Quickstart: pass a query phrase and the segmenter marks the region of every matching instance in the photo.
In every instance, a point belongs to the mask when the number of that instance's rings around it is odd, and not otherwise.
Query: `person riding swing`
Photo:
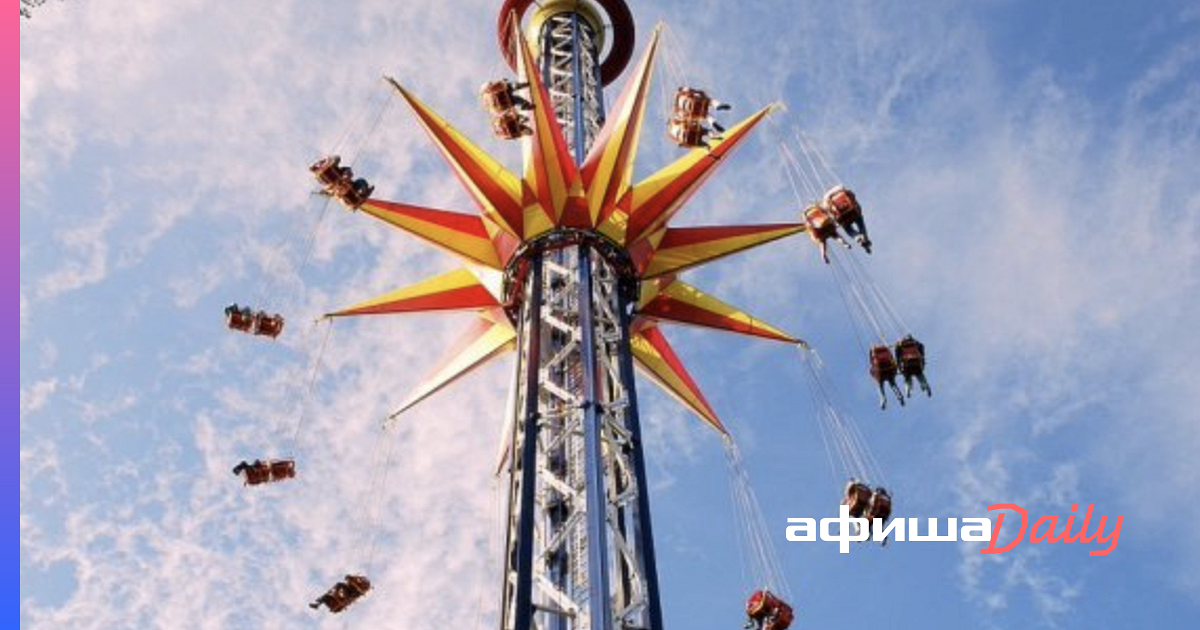
[[[309,607],[315,610],[324,604],[330,612],[335,614],[340,613],[366,594],[372,587],[369,579],[361,575],[353,575],[347,574],[343,581],[337,583],[315,601],[310,603]]]
[[[871,348],[869,356],[870,362],[870,374],[877,384],[880,398],[880,409],[887,409],[887,399],[885,391],[885,384],[891,387],[898,402],[903,406],[906,401],[896,381],[898,370],[897,362],[890,348],[886,345],[876,345]]]
[[[855,239],[867,253],[871,253],[872,243],[868,236],[862,208],[853,191],[839,184],[826,192],[822,200],[822,204],[831,215],[836,223],[845,231],[847,235]]]
[[[838,225],[827,210],[823,209],[820,204],[811,204],[803,213],[804,221],[811,240],[818,246],[822,259],[826,265],[830,263],[827,247],[827,241],[832,238],[849,250],[850,244],[844,240],[838,231]]]
[[[899,372],[904,379],[906,388],[905,393],[910,398],[912,394],[912,382],[914,378],[918,381],[920,388],[931,398],[932,392],[925,375],[925,366],[926,362],[924,345],[910,334],[906,334],[894,347],[895,355],[897,359]]]

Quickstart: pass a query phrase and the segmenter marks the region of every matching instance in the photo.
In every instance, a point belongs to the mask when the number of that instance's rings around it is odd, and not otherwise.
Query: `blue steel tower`
[[[643,449],[634,382],[629,319],[638,295],[628,255],[598,235],[584,231],[556,230],[526,244],[509,274],[521,276],[521,303],[516,414],[511,446],[508,510],[501,630],[661,629],[662,625]],[[628,60],[633,34],[633,22],[623,1],[603,1],[615,39],[606,68],[600,60],[606,33],[601,13],[589,1],[555,0],[542,3],[528,21],[528,32],[536,44],[540,74],[572,157],[581,164],[606,120],[603,88]],[[507,56],[514,59],[512,32],[531,2],[506,2],[498,30]]]

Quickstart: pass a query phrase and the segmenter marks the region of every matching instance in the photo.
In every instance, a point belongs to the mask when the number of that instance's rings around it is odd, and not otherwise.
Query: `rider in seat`
[[[280,314],[269,315],[264,311],[260,311],[254,315],[254,334],[269,337],[273,339],[280,335],[284,326],[284,319]]]
[[[862,518],[866,512],[868,508],[871,496],[871,490],[868,485],[856,479],[852,479],[847,482],[845,489],[845,495],[841,504],[849,506],[848,514],[851,518]]]
[[[897,363],[889,347],[885,345],[878,345],[871,348],[869,357],[870,361],[870,373],[878,386],[880,398],[880,409],[886,409],[887,401],[884,386],[889,385],[893,391],[898,401],[903,406],[905,401],[901,391],[895,380],[898,373]]]
[[[233,468],[233,474],[244,477],[244,485],[253,486],[271,482],[271,476],[270,465],[266,462],[256,459],[252,464],[245,461],[241,462]]]
[[[886,489],[882,487],[877,487],[871,495],[869,507],[867,511],[867,518],[872,520],[877,519],[880,521],[880,529],[885,526],[891,515],[892,509],[892,501],[890,495]],[[887,542],[886,536],[881,544],[886,546]]]
[[[232,330],[249,333],[253,328],[254,323],[252,310],[248,307],[240,307],[235,303],[225,308],[226,324]]]
[[[682,87],[677,90],[673,107],[673,118],[700,120],[706,122],[718,133],[723,133],[726,129],[713,117],[712,113],[718,111],[725,111],[732,109],[730,105],[712,98],[702,90],[686,87]]]
[[[700,148],[711,149],[708,140],[711,130],[707,128],[701,120],[673,117],[670,121],[668,129],[668,136],[679,146],[685,148]]]
[[[355,210],[362,206],[370,197],[374,189],[365,178],[355,178],[352,168],[340,164],[341,156],[333,155],[322,159],[311,166],[310,170],[322,186],[322,192],[328,196],[336,198],[349,208]]]
[[[925,375],[925,346],[910,334],[906,334],[894,347],[895,355],[898,361],[899,372],[904,379],[906,386],[906,396],[912,397],[912,379],[916,378],[921,389],[931,398],[932,392]]]
[[[295,461],[291,459],[271,461],[269,467],[272,481],[280,481],[295,478],[296,474],[295,465]]]
[[[337,583],[324,594],[308,606],[313,609],[318,609],[321,605],[325,605],[331,613],[340,613],[368,592],[371,588],[370,581],[365,576],[357,575],[346,575],[343,581]]]
[[[517,90],[529,87],[529,83],[516,84],[506,79],[483,83],[480,92],[480,98],[482,106],[494,116],[499,116],[510,110],[517,108],[524,110],[532,109],[532,104],[526,99],[516,94]]]
[[[745,626],[746,630],[786,630],[794,620],[794,612],[791,606],[766,589],[762,589],[754,592],[748,600],[746,606],[746,611],[749,619]]]
[[[358,178],[353,180],[350,186],[342,192],[339,198],[345,205],[351,209],[357,209],[367,202],[376,188],[364,178]]]
[[[684,148],[711,148],[707,140],[720,140],[725,128],[712,116],[712,112],[731,109],[729,105],[713,99],[702,90],[686,87],[682,87],[677,90],[668,127],[668,135],[678,145]]]
[[[812,204],[805,210],[803,216],[810,238],[818,245],[822,259],[826,264],[830,263],[827,248],[827,240],[832,238],[848,249],[850,245],[842,237],[838,231],[838,224],[820,204]]]
[[[349,167],[341,166],[340,163],[341,158],[337,155],[332,155],[321,159],[310,167],[310,170],[322,185],[327,188],[338,185],[349,177],[351,172]]]
[[[821,203],[830,213],[836,222],[848,235],[853,237],[870,255],[872,244],[868,236],[862,209],[853,191],[840,184],[830,189],[825,195]]]
[[[510,109],[493,118],[492,127],[494,134],[501,139],[510,140],[516,139],[533,134],[533,130],[528,126],[526,117],[514,109]]]
[[[291,479],[296,476],[295,467],[295,461],[291,459],[275,460],[263,460],[257,459],[252,463],[243,461],[233,468],[233,474],[245,477],[244,485],[257,485]]]
[[[871,489],[867,484],[852,478],[847,483],[845,489],[845,496],[843,497],[842,504],[848,506],[848,516],[852,518],[863,518],[867,512],[869,506],[871,495]]]
[[[516,84],[505,79],[496,81],[488,82],[481,87],[480,94],[481,103],[492,116],[492,128],[495,135],[501,139],[510,140],[532,135],[533,131],[529,126],[527,117],[520,110],[531,110],[533,105],[528,100],[516,94],[517,90],[529,87],[528,83]]]

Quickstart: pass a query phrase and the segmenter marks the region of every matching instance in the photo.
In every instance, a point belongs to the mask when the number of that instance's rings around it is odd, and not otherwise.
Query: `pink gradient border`
[[[2,272],[5,284],[13,284],[18,296],[4,311],[13,323],[18,347],[16,353],[4,350],[2,368],[5,380],[14,379],[14,389],[8,391],[16,398],[7,409],[17,411],[17,417],[5,416],[0,443],[5,452],[3,474],[6,479],[0,487],[7,488],[3,505],[10,506],[16,513],[0,519],[11,534],[4,534],[5,539],[19,538],[20,482],[20,366],[20,277],[20,103],[20,22],[12,22],[10,28],[14,31],[3,39],[17,50],[17,75],[10,84],[6,78],[3,82],[13,87],[14,93],[3,100],[18,110],[13,116],[18,122],[3,136],[3,146],[9,147],[0,158],[5,180],[3,197],[5,210],[0,219],[0,230],[3,234],[3,242],[11,244],[5,257],[16,257],[16,264],[12,270]],[[9,602],[14,600],[14,609],[19,608],[20,589],[18,584],[8,583]],[[3,561],[6,566],[18,567],[20,559],[18,546],[18,557]],[[19,572],[6,573],[7,579],[19,580]],[[4,292],[12,298],[11,288]],[[15,549],[8,546],[9,554]]]

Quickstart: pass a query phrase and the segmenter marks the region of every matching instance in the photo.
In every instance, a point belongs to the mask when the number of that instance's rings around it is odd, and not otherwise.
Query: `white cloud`
[[[827,5],[809,6],[772,48],[780,63],[764,74],[769,87],[798,82],[811,100],[793,107],[782,128],[798,119],[844,167],[838,170],[872,202],[867,211],[878,245],[869,267],[933,350],[934,412],[950,434],[947,455],[959,463],[946,472],[930,464],[927,481],[947,474],[961,483],[954,509],[975,512],[989,500],[1028,501],[1046,510],[1064,512],[1071,489],[1108,502],[1114,511],[1134,509],[1133,498],[1151,490],[1155,473],[1119,465],[1136,457],[1166,458],[1174,478],[1195,478],[1194,432],[1179,425],[1200,402],[1189,387],[1155,387],[1152,382],[1175,382],[1182,367],[1172,357],[1196,352],[1181,309],[1195,308],[1197,221],[1193,212],[1200,169],[1177,156],[1200,153],[1195,121],[1190,43],[1173,51],[1131,84],[1144,92],[1163,85],[1162,99],[1118,111],[1087,92],[1090,87],[1048,63],[1015,81],[985,46],[983,26],[943,5],[889,7],[871,3],[840,3],[834,20]],[[986,607],[1003,608],[1014,595],[1028,592],[1047,619],[1063,619],[1088,587],[1055,555],[984,561],[973,548],[962,556],[969,595]],[[736,302],[768,317],[782,306],[801,303],[812,295],[786,287],[768,296],[754,290],[762,264],[720,267],[717,287],[745,292],[768,310],[744,299]],[[736,72],[755,63],[761,47],[718,47],[723,51],[715,77],[761,83],[760,73]],[[803,333],[819,345],[826,326],[814,316]],[[1155,398],[1158,412],[1141,411],[1133,400]],[[721,14],[697,12],[685,19],[720,21]],[[1113,486],[1128,489],[1125,497],[1094,494]],[[1146,418],[1158,418],[1161,430],[1145,431]],[[806,275],[795,282],[826,280]]]
[[[132,5],[84,2],[35,20],[22,34],[22,190],[22,217],[46,218],[57,256],[42,268],[22,249],[22,347],[30,312],[60,314],[69,324],[28,340],[28,348],[60,348],[44,367],[52,373],[21,392],[22,415],[43,409],[58,391],[78,396],[83,417],[127,420],[147,446],[136,462],[117,452],[119,437],[93,425],[91,442],[47,469],[66,477],[45,500],[70,510],[65,515],[22,504],[22,550],[40,564],[69,561],[79,579],[61,607],[22,602],[27,628],[270,627],[322,622],[302,605],[345,571],[363,567],[374,536],[376,592],[346,616],[356,625],[415,625],[439,618],[488,615],[495,572],[495,497],[489,476],[507,377],[501,363],[419,407],[401,421],[389,483],[378,486],[377,425],[456,334],[463,318],[398,318],[339,323],[312,400],[304,360],[315,344],[305,319],[455,264],[365,217],[330,208],[303,288],[294,266],[315,213],[305,164],[354,124],[358,131],[338,149],[357,160],[391,197],[467,210],[470,206],[406,112],[395,106],[374,135],[364,133],[381,73],[395,74],[475,137],[487,124],[469,96],[482,77],[495,73],[490,1],[447,3],[359,3],[353,7],[288,2],[221,12],[197,1]],[[946,445],[943,471],[959,481],[952,505],[977,510],[983,496],[1062,510],[1069,493],[1107,483],[1125,490],[1122,508],[1156,511],[1159,474],[1195,478],[1194,390],[1186,379],[1195,344],[1180,334],[1195,309],[1200,206],[1195,165],[1177,157],[1196,154],[1195,90],[1187,48],[1166,56],[1129,87],[1135,101],[1119,115],[1103,110],[1052,67],[1010,85],[971,21],[936,2],[881,7],[878,3],[809,4],[793,23],[728,27],[728,7],[711,2],[688,12],[670,10],[690,73],[738,99],[738,113],[783,94],[799,94],[781,128],[800,122],[864,191],[880,245],[870,267],[922,330],[942,341],[933,360],[938,424],[912,430]],[[704,279],[731,301],[818,337],[843,324],[833,308],[805,303],[814,283],[828,281],[802,242],[715,267]],[[113,385],[90,368],[64,377],[54,367],[78,365],[85,318],[40,304],[86,286],[105,287],[105,301],[141,291],[172,302],[169,321],[135,320],[147,331]],[[980,606],[999,611],[1027,593],[1046,619],[1063,619],[1089,588],[1050,552],[989,561],[967,549],[960,569]],[[774,138],[738,155],[688,213],[689,221],[757,220],[792,203],[781,176],[771,172]],[[277,345],[224,333],[210,308],[212,294],[255,295],[264,275],[288,310],[289,330]],[[644,416],[650,446],[694,464],[700,440],[716,439],[661,396],[649,395]],[[285,454],[304,403],[299,480],[269,488],[241,489],[228,470],[238,459]],[[1094,416],[1101,417],[1102,433],[1057,462],[1053,441],[1077,436]],[[754,286],[761,268],[780,269],[786,286],[768,296]],[[776,446],[745,422],[747,450]],[[67,465],[87,460],[103,473],[90,480]],[[62,204],[67,196],[91,199],[102,212]],[[744,190],[741,177],[767,178],[764,191]],[[446,55],[445,34],[454,33],[461,53]],[[742,9],[763,18],[776,7],[757,4]],[[53,426],[66,435],[79,428],[73,417]],[[63,534],[40,527],[62,516]],[[1200,560],[1195,543],[1182,542],[1182,552]],[[655,458],[668,482],[674,464]],[[1150,412],[1122,399],[1149,399]],[[741,44],[766,32],[763,47]],[[648,126],[647,142],[666,143]],[[699,346],[702,337],[673,334]]]
[[[37,296],[39,300],[47,300],[68,292],[101,282],[108,275],[109,255],[110,246],[106,238],[116,216],[112,210],[108,210],[90,222],[62,232],[55,238],[67,253],[56,269],[45,274],[37,281]]]
[[[1129,96],[1134,105],[1138,104],[1182,79],[1186,81],[1186,73],[1200,66],[1200,45],[1193,41],[1186,41],[1172,48],[1163,59],[1145,71],[1141,77],[1132,85],[1129,91]]]
[[[200,300],[224,283],[229,271],[226,265],[222,262],[197,267],[185,276],[173,279],[167,283],[173,295],[173,303],[177,308],[189,310],[196,306]]]
[[[88,400],[80,403],[80,414],[79,419],[85,424],[91,424],[122,415],[126,412],[133,409],[138,405],[139,397],[133,393],[125,392],[110,399],[94,400]]]
[[[1181,351],[1176,333],[1186,327],[1179,308],[1194,308],[1192,261],[1196,250],[1197,220],[1179,217],[1174,209],[1192,194],[1174,183],[1195,168],[1162,158],[1197,151],[1196,136],[1167,136],[1154,128],[1154,112],[1128,111],[1113,120],[1047,71],[1040,71],[1009,99],[1010,122],[1006,124],[975,123],[991,132],[946,158],[963,161],[958,182],[929,184],[919,164],[909,173],[911,193],[934,224],[951,225],[968,203],[977,218],[969,230],[948,228],[949,239],[938,244],[929,274],[944,270],[937,287],[911,287],[932,308],[954,303],[954,323],[932,319],[935,333],[956,341],[939,363],[954,366],[953,387],[969,394],[951,404],[969,410],[987,404],[993,409],[964,424],[957,421],[950,447],[963,466],[954,476],[969,481],[958,506],[977,510],[982,502],[1024,496],[1052,513],[1066,511],[1068,489],[1075,490],[1084,476],[1092,481],[1079,490],[1093,495],[1104,485],[1148,489],[1150,470],[1113,475],[1117,466],[1104,441],[1121,441],[1123,450],[1172,462],[1176,474],[1194,478],[1198,471],[1186,453],[1195,445],[1187,430],[1165,431],[1149,439],[1140,433],[1145,416],[1124,398],[1150,398],[1151,381],[1170,377],[1179,367],[1170,357]],[[1001,605],[1008,589],[1028,589],[1045,615],[1058,618],[1069,612],[1086,587],[1054,567],[1055,559],[1034,554],[996,562],[979,560],[969,548],[964,565],[969,585],[989,581],[987,588],[967,588],[991,607]],[[1200,400],[1184,387],[1168,394],[1164,420],[1185,417]],[[1133,495],[1098,497],[1116,511],[1134,508]],[[1051,442],[1068,435],[1078,445],[1060,456]],[[1159,282],[1163,269],[1180,270],[1170,283]],[[989,569],[997,563],[1008,567],[999,576]],[[983,477],[1002,480],[980,486],[974,484]],[[1084,437],[1093,431],[1105,437],[1097,441]],[[1188,544],[1187,553],[1194,558],[1197,548]]]
[[[20,401],[20,414],[22,419],[27,415],[41,410],[48,402],[54,394],[58,387],[58,383],[57,379],[51,378],[51,379],[39,381],[35,383],[27,388],[22,387]]]

